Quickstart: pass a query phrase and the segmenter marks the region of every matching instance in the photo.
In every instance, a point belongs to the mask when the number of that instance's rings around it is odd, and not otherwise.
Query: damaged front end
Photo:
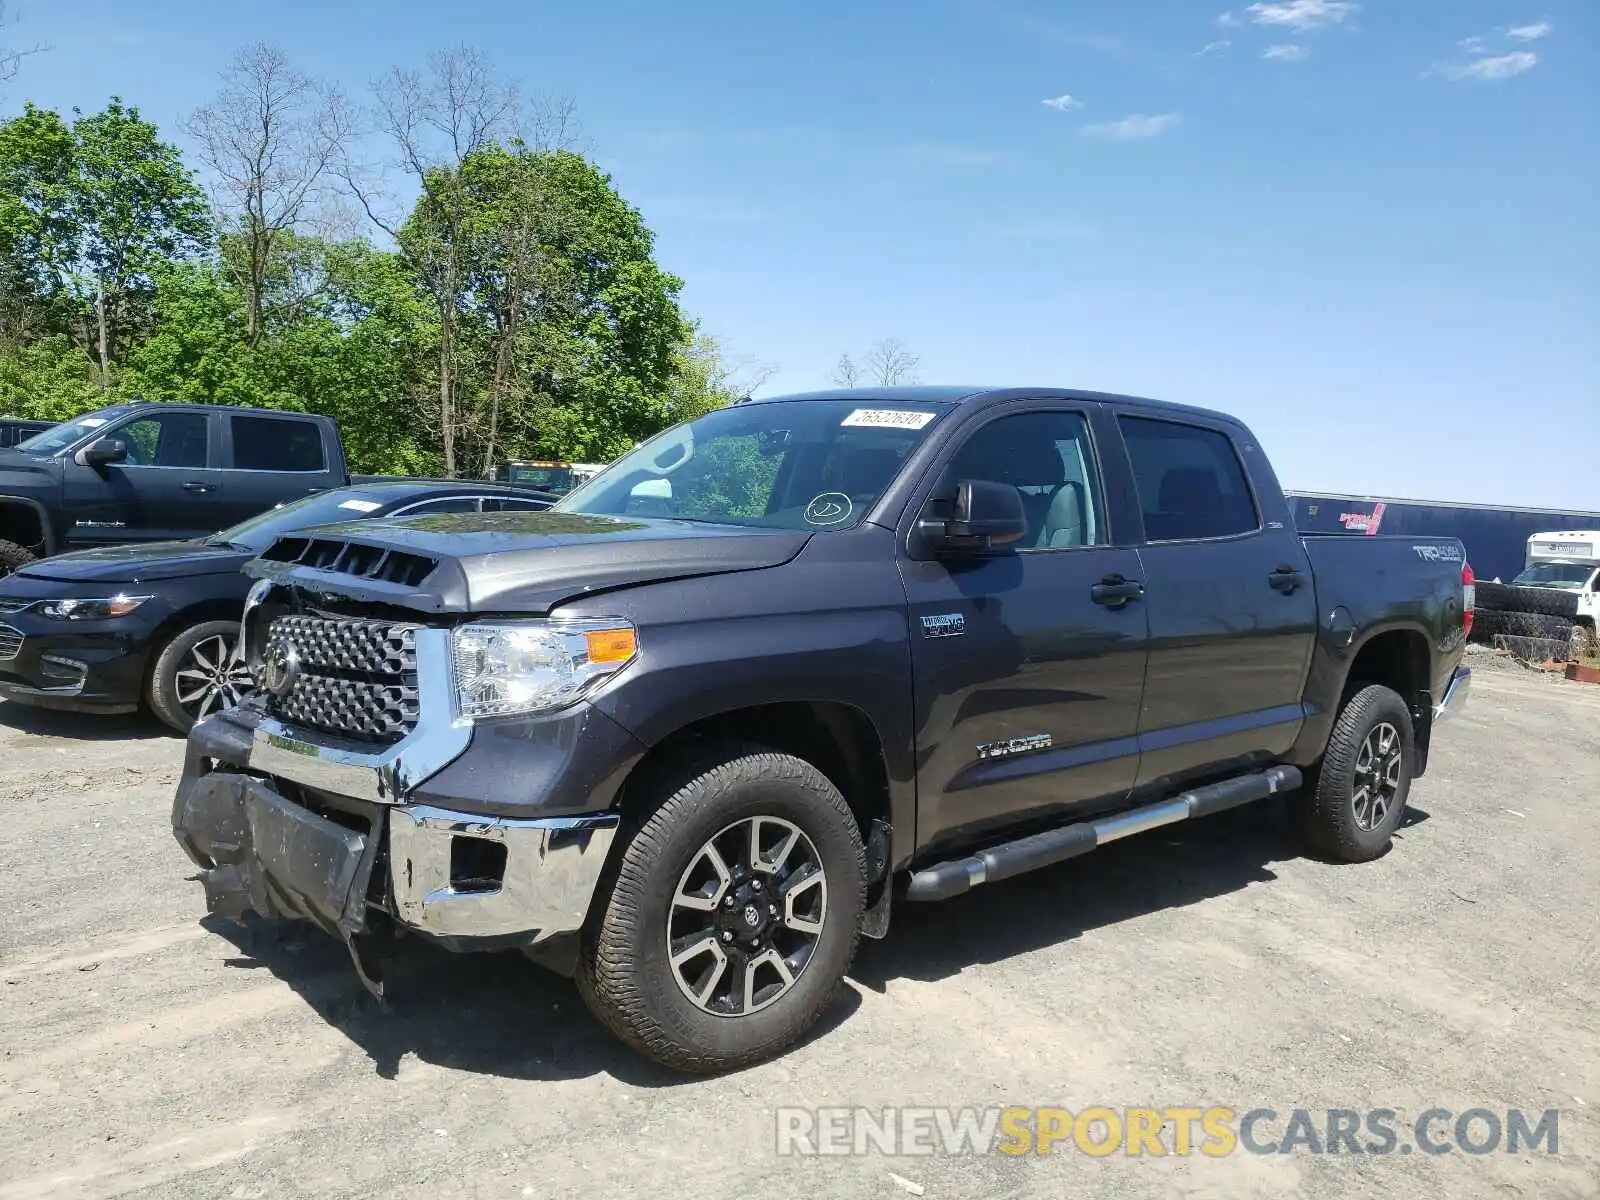
[[[379,959],[372,951],[376,937],[386,934],[384,873],[376,870],[385,839],[386,813],[382,806],[297,788],[294,799],[284,794],[284,781],[271,782],[246,772],[255,715],[247,710],[232,710],[194,727],[172,814],[174,834],[190,859],[201,869],[208,913],[238,921],[250,913],[266,918],[307,920],[345,942],[364,985],[381,999],[383,989]],[[368,913],[378,916],[377,929]]]
[[[242,639],[263,691],[193,727],[172,813],[174,836],[200,871],[209,913],[237,920],[249,915],[311,922],[345,943],[364,985],[383,996],[382,949],[398,933],[416,933],[454,950],[521,949],[561,970],[567,967],[620,820],[613,810],[515,818],[482,811],[517,783],[487,762],[472,770],[473,726],[456,718],[449,659],[449,630],[395,615],[395,607],[298,586],[280,576],[257,583],[246,606]],[[555,766],[543,748],[574,745],[585,718],[577,712],[568,727],[525,742],[530,779]],[[466,755],[461,767],[478,791],[456,791],[449,807],[421,799],[417,789]]]

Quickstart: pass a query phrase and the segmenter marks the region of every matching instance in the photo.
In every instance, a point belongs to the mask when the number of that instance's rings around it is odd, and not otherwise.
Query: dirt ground
[[[459,959],[424,949],[408,955],[387,1011],[364,997],[339,946],[313,932],[211,923],[167,822],[183,746],[143,722],[46,714],[0,705],[0,1197],[555,1196],[1314,1197],[1600,1196],[1600,753],[1600,687],[1566,684],[1479,655],[1471,706],[1440,738],[1394,851],[1376,864],[1338,867],[1302,857],[1262,810],[1135,837],[1073,864],[981,889],[949,905],[900,907],[888,941],[865,944],[849,990],[816,1037],[778,1062],[723,1079],[687,1083],[656,1073],[613,1044],[588,1018],[570,984],[514,957]],[[1407,1120],[1429,1108],[1559,1110],[1559,1156],[1534,1153],[1141,1157],[1032,1156],[778,1157],[776,1106],[1003,1105],[1251,1107],[1397,1109]]]

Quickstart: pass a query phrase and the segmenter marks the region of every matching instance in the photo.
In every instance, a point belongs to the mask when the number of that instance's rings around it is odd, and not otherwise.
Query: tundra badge
[[[1052,735],[1045,733],[1038,733],[992,742],[979,744],[976,749],[979,760],[993,759],[1021,753],[1049,748],[1053,743]]]

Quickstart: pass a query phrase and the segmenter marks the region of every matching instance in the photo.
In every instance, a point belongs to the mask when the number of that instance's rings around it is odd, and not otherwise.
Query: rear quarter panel
[[[1395,630],[1418,633],[1427,648],[1427,683],[1430,699],[1438,699],[1464,655],[1466,640],[1462,622],[1462,570],[1466,560],[1462,544],[1457,539],[1398,536],[1355,537],[1331,535],[1302,537],[1312,566],[1319,608],[1319,630],[1306,692],[1308,718],[1293,760],[1306,763],[1321,757],[1352,667],[1363,648],[1375,638]]]

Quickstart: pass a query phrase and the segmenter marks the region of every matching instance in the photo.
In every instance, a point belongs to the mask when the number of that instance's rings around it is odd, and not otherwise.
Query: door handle
[[[1144,593],[1143,585],[1136,581],[1128,580],[1119,575],[1109,575],[1090,588],[1091,599],[1095,602],[1109,607],[1118,608],[1134,600],[1140,599]]]
[[[192,482],[185,482],[182,486],[183,490],[193,493],[205,493],[215,490],[215,485],[209,483],[190,481]]]
[[[1268,576],[1269,583],[1274,589],[1287,594],[1292,593],[1307,582],[1304,573],[1292,567],[1286,566],[1280,566]]]

